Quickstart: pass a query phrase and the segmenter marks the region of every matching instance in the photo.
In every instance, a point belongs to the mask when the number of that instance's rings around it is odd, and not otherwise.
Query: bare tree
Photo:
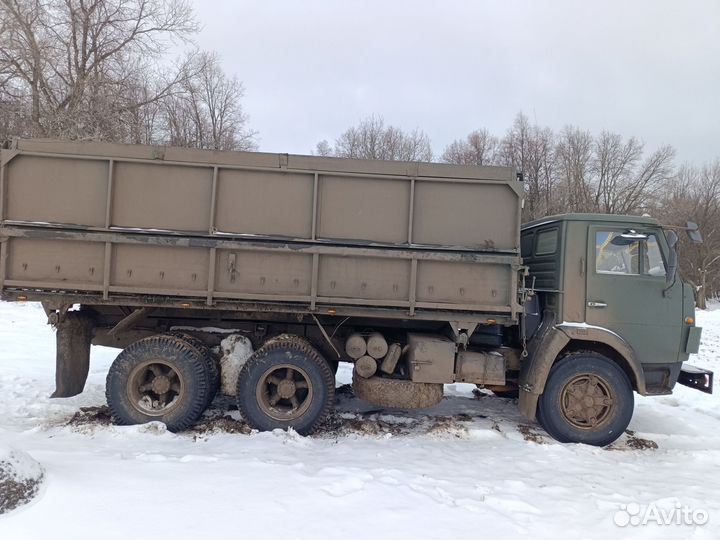
[[[386,126],[382,117],[372,116],[345,131],[336,139],[333,154],[338,157],[406,161],[431,161],[433,156],[432,150],[429,138],[425,133],[418,129],[408,132],[393,126]],[[327,149],[323,144],[323,151]]]
[[[313,153],[314,155],[323,156],[328,157],[326,156],[331,156],[334,154],[334,150],[327,140],[323,140],[318,142]]]
[[[74,138],[119,138],[112,130],[118,125],[117,116],[128,110],[162,98],[178,80],[173,76],[140,101],[129,101],[130,94],[124,92],[127,81],[140,79],[153,69],[172,40],[185,39],[197,29],[189,3],[182,0],[0,0],[0,23],[5,29],[0,38],[0,72],[9,73],[19,90],[29,101],[33,136],[62,136]]]
[[[695,284],[695,294],[697,305],[703,310],[706,306],[706,299],[716,297],[720,291],[720,159],[701,168],[683,166],[673,178],[666,183],[656,208],[666,224],[684,226],[688,220],[698,223],[703,236],[703,244],[690,244],[684,234],[679,234],[679,266],[684,278]]]
[[[525,160],[522,169],[526,185],[526,202],[525,213],[527,219],[536,219],[540,217],[561,211],[561,207],[557,205],[554,198],[556,181],[555,176],[555,135],[551,129],[532,126],[529,132],[524,155]]]
[[[596,139],[594,146],[594,161],[591,209],[598,212],[626,214],[640,211],[647,206],[656,193],[672,174],[672,162],[674,158],[674,150],[668,146],[662,147],[642,161],[644,145],[632,137],[625,142],[619,134],[604,132]]]
[[[502,164],[516,167],[519,170],[523,171],[527,156],[532,127],[527,116],[520,112],[515,118],[512,125],[503,138],[500,145],[499,162]]]
[[[216,55],[194,51],[178,63],[168,62],[167,55],[169,45],[188,40],[198,29],[188,0],[0,0],[0,111],[11,110],[15,113],[0,118],[0,138],[13,135],[102,140],[141,143],[170,143],[216,149],[250,149],[255,147],[254,133],[247,129],[247,120],[241,108],[243,89],[237,78],[225,76]]]
[[[523,113],[519,113],[515,118],[512,125],[500,142],[497,157],[497,161],[502,164],[515,167],[523,176],[525,183],[525,205],[523,215],[526,220],[531,220],[558,210],[559,208],[554,197],[554,190],[556,182],[556,144],[554,132],[549,128],[544,128],[531,124],[528,118]]]
[[[472,132],[464,139],[459,139],[454,141],[446,147],[441,157],[441,162],[464,165],[491,165],[496,163],[499,146],[499,142],[498,138],[492,135],[488,130],[483,128]]]
[[[590,200],[590,186],[592,174],[593,154],[593,138],[589,132],[574,127],[568,126],[561,131],[556,149],[558,174],[558,179],[562,186],[564,193],[562,205],[569,211],[584,212],[592,211],[592,206]]]
[[[242,85],[236,78],[228,78],[221,69],[217,55],[209,53],[202,53],[193,57],[186,65],[187,71],[182,78],[177,90],[162,100],[162,108],[166,121],[166,136],[170,144],[182,146],[223,150],[251,150],[256,148],[255,133],[246,128],[247,119],[241,107],[241,102],[244,92]]]
[[[667,145],[661,147],[645,159],[635,173],[635,180],[618,190],[619,196],[624,202],[616,206],[615,213],[626,214],[645,211],[650,205],[664,184],[673,175],[675,152],[673,147]]]

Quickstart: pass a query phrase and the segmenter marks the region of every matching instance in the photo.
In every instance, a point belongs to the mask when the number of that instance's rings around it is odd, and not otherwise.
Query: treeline
[[[214,149],[251,149],[255,147],[254,133],[247,129],[247,121],[241,106],[243,88],[237,78],[226,76],[215,53],[197,50],[190,41],[199,29],[189,2],[183,0],[0,0],[0,141],[16,136],[57,138],[153,144],[165,144]],[[170,51],[181,47],[188,51],[179,58],[172,57]]]
[[[237,78],[226,75],[216,54],[196,48],[192,41],[199,28],[188,0],[0,0],[0,142],[15,137],[39,137],[167,145],[226,150],[253,150],[258,145],[242,108],[243,86]],[[608,132],[594,133],[571,125],[559,131],[532,123],[525,115],[519,113],[505,133],[492,133],[482,127],[448,145],[438,156],[434,153],[430,138],[420,129],[408,131],[387,124],[375,115],[342,132],[332,143],[323,140],[315,147],[316,154],[360,158],[512,166],[523,173],[527,193],[522,217],[526,220],[561,212],[594,212],[654,215],[664,224],[682,226],[688,219],[699,223],[706,242],[700,246],[688,244],[681,233],[681,271],[695,286],[699,305],[704,305],[704,298],[720,296],[720,161],[697,165],[677,165],[672,146],[649,149],[638,139]],[[171,52],[185,50],[179,57]]]
[[[340,134],[333,144],[323,140],[315,146],[315,154],[341,157],[417,161],[437,161],[455,164],[512,166],[522,173],[526,192],[523,219],[527,221],[558,213],[579,212],[648,215],[658,218],[663,224],[682,227],[689,221],[697,222],[705,239],[702,245],[690,244],[680,230],[680,268],[685,278],[694,284],[698,305],[705,307],[705,299],[720,296],[720,160],[697,166],[676,164],[674,149],[670,145],[650,150],[637,138],[604,131],[596,134],[570,125],[559,131],[531,123],[525,114],[519,113],[506,133],[497,135],[484,128],[480,128],[448,145],[439,156],[434,155],[429,137],[422,130],[406,131],[386,124],[381,117],[370,117]]]

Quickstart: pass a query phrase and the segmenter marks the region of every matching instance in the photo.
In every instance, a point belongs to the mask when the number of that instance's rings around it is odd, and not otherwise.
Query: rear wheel
[[[171,431],[180,431],[189,427],[198,419],[206,407],[210,388],[210,383],[207,365],[199,352],[183,340],[170,336],[153,336],[133,343],[119,354],[109,370],[106,383],[106,398],[113,417],[121,425],[138,424],[153,421],[164,422]]]
[[[238,378],[237,395],[238,407],[246,421],[253,427],[262,431],[292,428],[301,434],[311,433],[330,412],[334,399],[334,376],[331,368],[324,358],[304,340],[295,336],[283,336],[269,341],[254,353],[243,367]]]
[[[221,378],[221,372],[218,358],[202,340],[192,335],[183,332],[173,331],[168,334],[184,341],[197,350],[203,358],[207,365],[210,378],[210,391],[208,397],[208,406],[212,401],[220,388]]]
[[[605,356],[592,352],[577,352],[565,356],[552,367],[543,393],[539,398],[537,416],[539,423],[552,437],[561,442],[583,443],[598,446],[605,446],[616,440],[628,426],[632,416],[634,405],[633,390],[627,375],[617,364]]]

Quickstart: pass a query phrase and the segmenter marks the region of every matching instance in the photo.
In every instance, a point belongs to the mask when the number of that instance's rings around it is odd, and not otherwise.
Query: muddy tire
[[[390,408],[426,408],[434,406],[442,400],[443,394],[443,384],[427,383],[416,383],[406,380],[393,379],[376,376],[368,378],[363,378],[353,371],[353,389],[355,396],[374,405]]]
[[[215,354],[210,349],[201,339],[186,333],[178,331],[172,331],[168,335],[181,339],[197,350],[202,356],[207,364],[210,378],[210,391],[208,399],[208,406],[215,397],[220,387],[221,381],[221,372],[219,360]]]
[[[577,352],[565,356],[552,367],[543,393],[538,400],[537,418],[542,427],[556,440],[566,443],[582,443],[597,446],[605,446],[613,442],[625,431],[632,417],[634,406],[633,390],[629,378],[617,364],[605,356],[592,352]]]
[[[149,337],[135,342],[121,352],[111,366],[106,381],[106,398],[113,418],[119,425],[127,425],[158,421],[165,423],[170,431],[181,431],[191,426],[201,415],[205,409],[210,391],[210,379],[207,364],[197,349],[181,339],[166,335]]]
[[[284,335],[269,340],[250,357],[240,372],[237,385],[237,403],[242,416],[253,428],[263,431],[292,428],[303,436],[310,433],[330,414],[334,401],[335,378],[331,367],[318,351],[302,338]]]

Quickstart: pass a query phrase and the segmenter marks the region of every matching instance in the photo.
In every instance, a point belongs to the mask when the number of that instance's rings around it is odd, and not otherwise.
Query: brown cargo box
[[[234,152],[41,140],[19,140],[0,154],[0,280],[1,288],[101,293],[104,301],[115,295],[158,295],[199,299],[210,307],[219,301],[295,302],[314,310],[320,305],[366,306],[399,310],[413,317],[418,310],[503,314],[513,319],[519,308],[516,298],[522,187],[511,168],[354,160],[281,154]]]

